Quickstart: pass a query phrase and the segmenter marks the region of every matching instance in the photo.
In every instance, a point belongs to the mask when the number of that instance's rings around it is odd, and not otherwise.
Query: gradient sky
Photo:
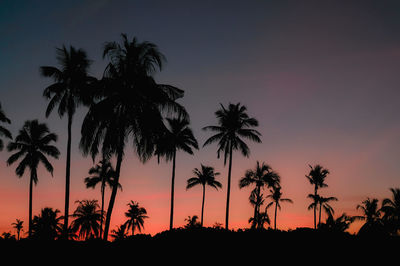
[[[323,196],[336,196],[340,200],[332,204],[338,214],[360,214],[355,207],[367,197],[385,198],[390,196],[389,187],[400,187],[400,125],[399,121],[400,77],[400,1],[394,1],[117,1],[97,0],[75,1],[3,1],[0,6],[0,100],[4,110],[13,123],[9,127],[14,136],[25,120],[38,118],[59,135],[58,146],[62,154],[60,160],[52,161],[55,168],[54,177],[40,169],[38,185],[34,188],[33,201],[34,214],[38,214],[41,208],[49,206],[64,211],[66,136],[67,121],[54,113],[47,119],[44,115],[47,104],[41,91],[52,82],[39,76],[39,65],[56,65],[55,48],[65,44],[85,49],[93,62],[91,74],[100,78],[106,63],[101,57],[103,44],[107,41],[119,41],[121,32],[157,44],[168,60],[165,69],[156,75],[157,81],[174,85],[185,90],[185,96],[181,101],[190,114],[194,133],[201,145],[211,135],[200,128],[217,123],[213,112],[222,104],[241,102],[248,107],[248,113],[259,120],[263,144],[250,144],[251,154],[247,159],[236,153],[233,158],[233,182],[230,219],[232,228],[248,227],[248,219],[253,213],[248,197],[251,189],[238,190],[238,182],[246,170],[255,166],[257,160],[266,162],[281,175],[284,196],[292,199],[295,204],[285,204],[278,216],[278,228],[286,229],[313,225],[313,213],[307,210],[310,201],[305,197],[314,190],[305,177],[309,169],[308,164],[320,163],[332,172],[327,179],[329,187],[321,190]],[[171,164],[152,159],[143,166],[128,149],[121,173],[122,192],[117,195],[111,229],[125,221],[124,213],[130,200],[138,201],[148,212],[144,233],[153,234],[168,228],[169,216]],[[216,146],[206,146],[192,156],[181,153],[177,155],[175,226],[182,226],[187,215],[200,215],[201,201],[201,187],[186,191],[186,181],[191,175],[192,169],[203,163],[215,167],[221,174],[219,179],[225,187],[220,191],[207,190],[205,217],[205,226],[212,226],[215,222],[224,223],[227,169],[216,156]],[[11,155],[4,149],[0,154],[0,232],[12,230],[10,225],[17,218],[24,220],[27,228],[29,174],[20,179],[14,174],[15,166],[7,167],[5,161]],[[87,109],[81,108],[74,117],[73,131],[71,187],[71,211],[76,208],[75,200],[100,199],[100,190],[87,190],[82,182],[92,164],[91,158],[83,158],[78,148],[81,122]],[[355,232],[361,224],[354,224],[350,231]]]

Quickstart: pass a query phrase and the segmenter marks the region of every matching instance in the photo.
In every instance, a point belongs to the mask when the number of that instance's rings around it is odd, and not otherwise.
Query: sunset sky
[[[331,171],[326,181],[329,187],[321,189],[322,196],[336,196],[340,201],[332,203],[336,216],[341,214],[360,215],[355,207],[368,197],[384,198],[390,196],[389,187],[400,187],[400,71],[400,1],[254,1],[110,1],[106,0],[66,1],[0,1],[0,103],[12,123],[8,127],[15,136],[25,120],[37,118],[60,136],[57,145],[61,152],[60,160],[52,160],[55,170],[53,178],[41,168],[39,172],[39,181],[33,192],[33,213],[37,215],[42,207],[52,207],[64,212],[65,166],[67,119],[59,119],[56,112],[45,119],[46,100],[42,96],[43,89],[52,81],[39,76],[39,67],[45,65],[57,66],[54,49],[65,44],[84,49],[93,61],[90,74],[100,79],[107,61],[101,58],[104,41],[119,41],[121,33],[157,44],[167,60],[164,70],[154,76],[158,82],[171,84],[185,90],[185,97],[180,101],[189,112],[193,131],[201,146],[211,133],[200,130],[205,126],[217,124],[214,113],[220,104],[241,103],[247,106],[249,115],[258,119],[263,144],[249,143],[251,154],[249,158],[234,153],[231,198],[230,224],[232,228],[249,228],[248,219],[254,212],[248,200],[251,188],[239,190],[238,182],[247,169],[255,167],[257,160],[266,162],[281,175],[283,196],[293,200],[294,204],[284,203],[278,215],[278,229],[313,226],[313,212],[306,210],[311,201],[305,197],[314,190],[305,177],[311,165],[318,163]],[[158,163],[156,157],[145,164],[140,163],[128,145],[123,163],[120,181],[124,190],[118,193],[111,223],[111,230],[125,221],[124,213],[130,200],[138,201],[148,212],[144,233],[154,234],[168,228],[172,163]],[[175,197],[175,228],[184,225],[186,216],[201,215],[201,187],[186,191],[186,180],[192,176],[192,169],[203,164],[213,166],[221,174],[217,179],[224,185],[222,190],[207,189],[204,224],[224,223],[226,198],[227,168],[217,156],[215,144],[198,150],[193,156],[178,152]],[[15,174],[15,165],[7,167],[5,162],[10,155],[5,149],[0,154],[0,232],[12,231],[11,224],[17,218],[23,220],[27,232],[29,173],[20,179]],[[76,208],[75,200],[100,199],[100,188],[86,190],[83,180],[93,163],[91,158],[84,158],[78,148],[81,124],[87,109],[81,107],[75,115],[73,127],[70,212]],[[355,223],[349,231],[356,232],[361,223]]]

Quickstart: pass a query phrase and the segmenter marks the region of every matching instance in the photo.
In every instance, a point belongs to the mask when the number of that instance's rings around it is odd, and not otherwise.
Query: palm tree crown
[[[131,229],[132,231],[132,235],[134,235],[135,228],[136,229],[138,229],[140,233],[141,231],[144,226],[144,219],[148,218],[146,209],[142,207],[139,207],[139,205],[137,202],[131,201],[132,202],[128,203],[129,209],[125,214],[125,215],[128,219],[125,224],[127,225],[127,230]]]
[[[4,137],[9,138],[7,139],[12,139],[12,135],[9,130],[4,127],[0,125],[0,137]],[[10,124],[11,122],[11,121],[5,114],[2,108],[1,103],[0,104],[0,122]],[[2,150],[4,146],[3,140],[0,138],[0,150]]]
[[[83,200],[81,201],[75,201],[78,203],[78,207],[76,209],[73,214],[74,220],[71,224],[72,230],[75,232],[79,232],[78,236],[81,238],[86,240],[90,238],[94,238],[99,236],[100,227],[100,223],[102,216],[97,200]]]

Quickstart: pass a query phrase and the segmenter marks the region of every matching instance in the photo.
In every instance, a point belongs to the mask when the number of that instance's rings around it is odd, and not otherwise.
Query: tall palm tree
[[[392,198],[385,198],[382,202],[382,206],[381,211],[384,213],[383,218],[390,228],[389,229],[393,234],[397,234],[400,229],[400,188],[389,188],[392,193]]]
[[[62,225],[61,220],[64,218],[61,216],[59,216],[60,211],[57,209],[53,210],[52,208],[47,207],[42,209],[40,214],[34,217],[32,223],[32,238],[43,240],[55,240],[60,234],[62,230]]]
[[[79,204],[78,205],[72,216],[74,219],[71,225],[72,231],[79,232],[78,236],[82,239],[86,240],[91,238],[95,238],[99,237],[100,226],[100,222],[102,218],[102,214],[99,209],[98,200],[83,200],[75,202]]]
[[[0,125],[0,137],[7,137],[5,138],[12,139],[12,135],[9,130],[4,127]],[[5,123],[10,124],[11,122],[11,121],[5,114],[2,108],[1,103],[0,104],[0,121],[1,123]],[[0,151],[3,149],[4,145],[3,140],[0,138]]]
[[[58,104],[58,113],[60,118],[67,114],[67,144],[66,167],[65,204],[64,223],[64,237],[68,229],[70,186],[71,150],[72,133],[71,132],[73,117],[77,107],[82,104],[88,105],[91,101],[89,100],[88,85],[94,78],[87,76],[91,62],[88,58],[86,52],[81,49],[77,49],[71,46],[68,49],[64,44],[62,48],[56,48],[56,58],[61,68],[50,66],[44,66],[40,67],[40,72],[43,77],[47,77],[53,79],[54,83],[44,89],[43,96],[50,101],[45,112],[47,118]]]
[[[280,177],[277,173],[273,171],[271,167],[263,162],[261,165],[258,160],[255,169],[248,169],[245,174],[239,181],[239,188],[241,189],[247,187],[251,185],[255,185],[255,188],[251,194],[250,198],[250,202],[254,202],[254,221],[258,221],[257,216],[260,211],[261,201],[262,197],[261,195],[261,191],[265,186],[269,188],[274,188],[280,186]],[[256,200],[251,200],[254,198]]]
[[[116,156],[115,183],[119,183],[120,172],[126,143],[131,139],[133,148],[141,161],[145,163],[154,153],[156,140],[162,132],[165,132],[165,126],[163,122],[163,115],[170,115],[177,114],[182,117],[187,117],[186,110],[175,101],[183,96],[183,91],[170,85],[157,84],[152,75],[157,71],[162,69],[164,57],[159,51],[156,45],[149,42],[140,42],[135,38],[129,41],[126,35],[122,33],[122,43],[112,42],[105,43],[103,57],[108,57],[110,61],[104,72],[96,98],[96,103],[91,105],[82,125],[80,146],[84,155],[90,154],[93,159],[98,155],[100,149],[104,157]],[[117,192],[117,186],[113,186],[106,216],[103,238],[107,239],[113,209]]]
[[[230,196],[231,180],[232,160],[233,150],[240,150],[243,156],[248,157],[250,153],[250,150],[247,144],[242,139],[244,138],[261,144],[260,133],[253,128],[258,126],[258,121],[254,118],[249,117],[247,113],[247,108],[239,103],[235,104],[229,104],[226,109],[221,103],[221,109],[217,110],[215,114],[218,120],[218,126],[207,126],[202,129],[216,132],[216,134],[207,139],[203,146],[218,142],[218,148],[217,153],[218,159],[222,151],[224,154],[224,163],[226,166],[226,162],[229,156],[228,180],[227,189],[226,214],[225,223],[225,228],[229,230],[229,210]]]
[[[204,211],[205,195],[206,185],[210,186],[218,190],[218,188],[222,188],[222,184],[219,181],[215,180],[216,175],[217,176],[221,174],[218,172],[214,172],[214,168],[209,166],[205,166],[201,164],[201,169],[195,168],[193,171],[194,177],[189,178],[187,181],[187,185],[186,189],[189,189],[193,187],[198,185],[202,185],[203,189],[202,203],[201,212],[201,227],[203,227],[203,217]]]
[[[140,233],[144,225],[144,219],[148,218],[146,209],[142,207],[139,207],[139,203],[138,202],[130,201],[132,202],[128,203],[129,208],[125,215],[128,219],[125,224],[127,225],[126,231],[127,230],[131,229],[132,231],[132,236],[134,235],[135,229],[138,229]]]
[[[9,152],[18,151],[10,156],[7,161],[7,165],[11,165],[21,158],[20,162],[16,168],[15,172],[18,177],[22,177],[24,174],[27,167],[30,171],[29,200],[29,236],[31,236],[32,222],[32,197],[33,185],[38,183],[37,168],[41,162],[49,173],[53,176],[53,167],[46,156],[49,156],[58,159],[60,153],[58,149],[50,143],[57,142],[57,135],[53,133],[50,133],[49,129],[46,124],[37,122],[39,120],[30,120],[25,122],[22,128],[19,132],[14,141],[9,143],[7,147]]]
[[[320,188],[327,187],[327,185],[325,182],[325,180],[328,174],[329,174],[329,170],[325,169],[320,165],[318,164],[314,166],[309,165],[310,169],[311,168],[309,173],[306,177],[310,183],[310,184],[314,186],[314,194],[313,198],[314,202],[313,201],[312,207],[314,211],[314,229],[316,229],[317,228],[316,215],[318,204],[317,205],[318,193],[318,189]]]
[[[101,212],[102,216],[101,217],[100,230],[99,237],[103,236],[102,235],[103,224],[104,216],[104,197],[106,185],[108,185],[111,189],[114,184],[115,171],[110,161],[106,159],[103,159],[96,165],[89,169],[89,174],[90,176],[85,178],[84,181],[87,188],[95,188],[99,183],[101,190]],[[118,184],[119,187],[122,191],[122,185]]]
[[[16,222],[12,223],[13,227],[16,229],[17,233],[17,240],[20,240],[20,233],[23,229],[23,221],[18,219],[16,219]]]
[[[287,202],[292,203],[294,202],[290,199],[286,198],[282,198],[282,196],[281,187],[273,187],[270,191],[271,194],[267,196],[267,198],[271,198],[273,200],[265,207],[267,208],[271,207],[274,203],[275,204],[274,223],[274,230],[276,230],[277,226],[276,224],[277,214],[278,209],[281,210],[281,207],[280,202]]]
[[[189,127],[189,122],[187,119],[177,118],[167,118],[168,127],[166,131],[161,135],[159,140],[157,140],[157,147],[154,154],[158,156],[158,158],[163,157],[168,161],[172,160],[172,175],[171,188],[170,227],[171,231],[173,227],[174,201],[175,172],[176,164],[176,155],[177,151],[181,150],[189,154],[193,155],[193,148],[198,149],[198,145],[197,141],[194,136],[192,131]]]

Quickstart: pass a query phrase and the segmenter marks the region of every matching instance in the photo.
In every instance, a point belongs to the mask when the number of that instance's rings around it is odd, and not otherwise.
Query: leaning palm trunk
[[[174,205],[174,190],[175,176],[176,158],[176,151],[175,149],[173,156],[173,162],[172,173],[171,196],[170,216],[170,230],[174,229],[173,228],[173,223]]]
[[[105,184],[103,181],[101,189],[101,215],[100,228],[99,237],[101,240],[102,236],[103,230],[104,212],[104,194],[105,188]]]
[[[107,212],[106,216],[106,220],[105,224],[104,231],[103,239],[107,241],[109,228],[111,219],[111,216],[116,197],[117,192],[118,188],[120,173],[121,166],[123,158],[123,136],[120,136],[118,153],[117,156],[116,169],[114,183],[112,187],[112,192],[111,194]]]
[[[228,231],[229,229],[229,209],[230,197],[231,179],[232,160],[232,143],[230,143],[229,156],[229,162],[228,177],[227,194],[226,211],[226,216],[225,227]]]
[[[65,197],[65,211],[64,218],[63,233],[63,237],[66,238],[68,237],[68,227],[69,207],[70,186],[70,170],[71,150],[71,136],[72,118],[72,114],[68,114],[68,133],[67,148],[66,169],[66,176]]]
[[[203,185],[203,194],[202,201],[201,216],[201,227],[203,227],[203,218],[204,212],[205,196],[205,185]]]

